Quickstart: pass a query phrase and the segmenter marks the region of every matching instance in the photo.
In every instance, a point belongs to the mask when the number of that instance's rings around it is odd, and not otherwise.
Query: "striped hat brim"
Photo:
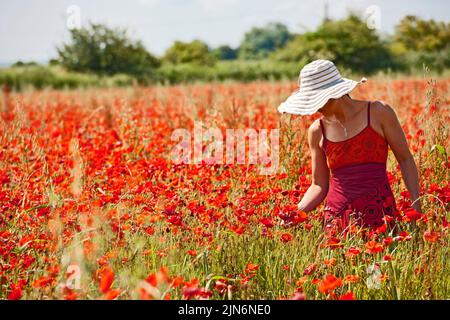
[[[350,79],[342,78],[337,81],[324,88],[309,90],[302,90],[301,88],[290,95],[285,102],[281,103],[277,109],[281,113],[288,113],[298,115],[309,115],[313,114],[323,107],[329,99],[337,99],[354,90],[356,86],[366,81],[364,77],[359,81],[355,81]]]

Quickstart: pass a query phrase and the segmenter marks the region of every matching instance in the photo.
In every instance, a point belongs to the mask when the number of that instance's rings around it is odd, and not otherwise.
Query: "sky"
[[[328,14],[330,18],[344,18],[349,10],[355,10],[359,12],[377,12],[367,8],[375,4],[379,10],[379,33],[391,33],[399,19],[408,14],[417,15],[423,18],[449,22],[450,18],[450,2],[446,0],[273,0],[13,0],[0,0],[0,63],[8,63],[20,60],[45,62],[56,56],[56,47],[69,40],[69,27],[86,25],[89,21],[108,24],[110,26],[127,28],[134,39],[140,39],[149,51],[160,56],[175,40],[188,41],[199,39],[205,41],[212,47],[224,44],[238,46],[245,33],[254,26],[262,26],[270,22],[281,22],[287,25],[290,31],[299,33],[316,28],[321,22],[324,16],[324,3],[328,1]]]

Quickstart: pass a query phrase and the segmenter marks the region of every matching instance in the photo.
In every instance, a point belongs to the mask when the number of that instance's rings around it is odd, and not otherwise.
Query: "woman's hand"
[[[312,163],[312,183],[297,206],[299,210],[307,212],[316,208],[325,198],[328,192],[329,180],[329,169],[327,165],[326,158],[323,150],[320,146],[320,142],[322,137],[319,120],[316,120],[310,127],[308,131],[308,140]]]
[[[385,137],[395,156],[400,166],[404,182],[409,192],[412,203],[412,207],[418,212],[422,212],[419,195],[420,195],[418,171],[413,157],[409,149],[406,138],[394,110],[389,105],[379,102],[372,104],[375,106],[373,114],[378,122],[379,122]]]

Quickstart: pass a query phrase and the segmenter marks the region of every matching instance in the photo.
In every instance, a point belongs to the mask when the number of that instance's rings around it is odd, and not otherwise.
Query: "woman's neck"
[[[338,120],[341,122],[345,122],[347,119],[352,118],[355,113],[357,113],[357,109],[350,107],[357,104],[357,101],[352,99],[347,95],[337,99],[333,99],[328,101],[326,105],[321,111],[324,117],[331,120]]]

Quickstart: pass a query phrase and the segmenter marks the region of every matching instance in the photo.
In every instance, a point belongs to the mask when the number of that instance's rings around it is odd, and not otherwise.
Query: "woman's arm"
[[[394,110],[388,105],[383,103],[379,103],[380,106],[377,111],[377,118],[382,120],[380,122],[384,135],[396,158],[401,168],[402,176],[411,199],[413,208],[419,212],[422,212],[419,198],[420,194],[418,171],[413,157],[409,149],[405,135]]]
[[[329,179],[329,170],[326,161],[326,157],[322,149],[319,144],[320,143],[321,135],[320,125],[317,119],[310,127],[308,131],[308,141],[311,154],[312,168],[312,182],[310,186],[299,203],[298,206],[299,210],[307,212],[316,208],[324,199],[328,193]]]

